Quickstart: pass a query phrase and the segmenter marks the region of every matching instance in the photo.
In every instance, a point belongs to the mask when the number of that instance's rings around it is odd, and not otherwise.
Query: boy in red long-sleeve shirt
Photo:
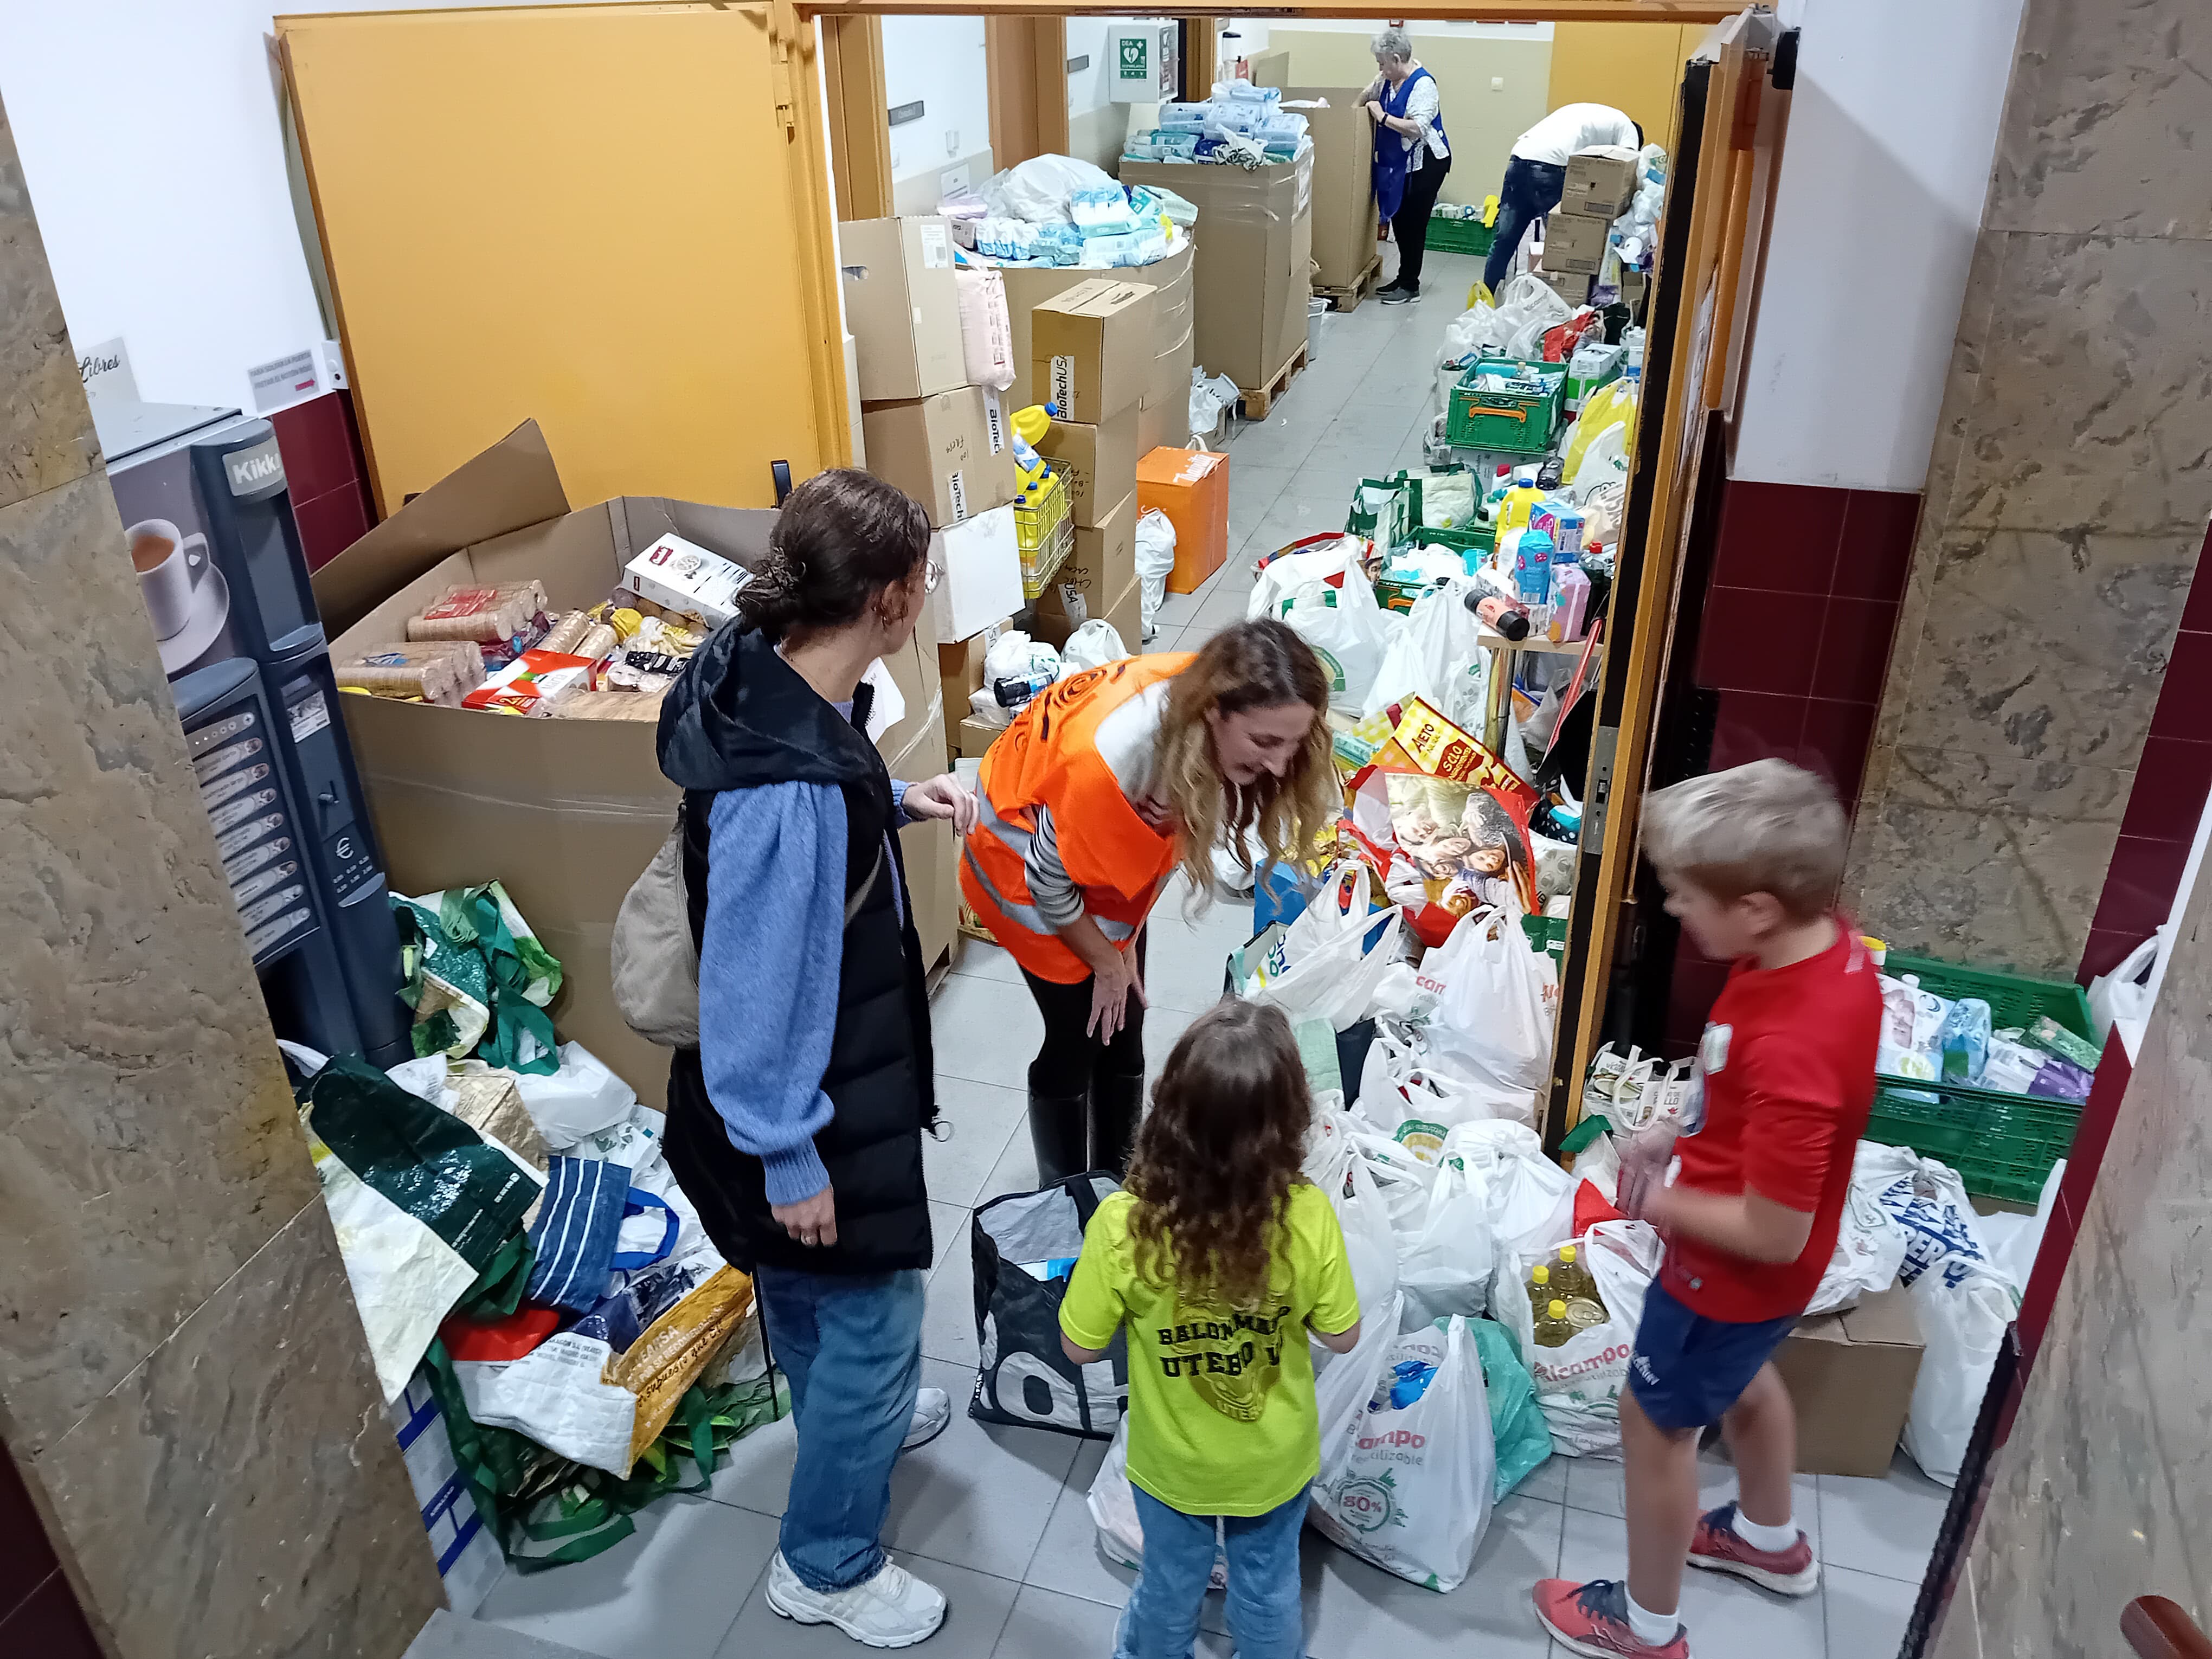
[[[1813,774],[1768,759],[1656,791],[1645,808],[1645,849],[1668,891],[1667,906],[1705,955],[1735,964],[1703,1034],[1692,1105],[1676,1131],[1638,1138],[1622,1159],[1621,1206],[1656,1225],[1668,1243],[1664,1262],[1649,1293],[1620,1405],[1630,1557],[1626,1582],[1543,1580],[1534,1591],[1539,1619],[1566,1648],[1593,1659],[1691,1659],[1687,1630],[1676,1616],[1684,1564],[1732,1573],[1783,1595],[1809,1595],[1818,1586],[1818,1561],[1790,1514],[1796,1433],[1792,1403],[1770,1358],[1814,1296],[1837,1242],[1856,1146],[1869,1121],[1881,1007],[1875,969],[1850,923],[1834,908],[1844,856],[1845,820],[1831,789]],[[1740,1499],[1701,1516],[1697,1513],[1698,1433],[1714,1420],[1722,1423],[1739,1474]],[[1682,1166],[1673,1187],[1663,1177],[1675,1153]]]

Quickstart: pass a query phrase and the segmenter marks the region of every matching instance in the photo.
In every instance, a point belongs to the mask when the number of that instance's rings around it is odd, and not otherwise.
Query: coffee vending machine
[[[137,446],[108,459],[109,473],[157,641],[215,821],[246,934],[278,1034],[331,1053],[349,1049],[382,1067],[411,1058],[410,1012],[400,1000],[400,948],[380,850],[345,730],[274,428],[236,411],[177,406],[166,420],[146,405],[123,440]],[[299,879],[271,878],[270,871],[297,865]],[[100,423],[105,449],[112,422]]]

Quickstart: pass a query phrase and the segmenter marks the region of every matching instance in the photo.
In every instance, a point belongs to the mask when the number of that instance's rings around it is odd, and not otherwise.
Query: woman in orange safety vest
[[[1029,1071],[1029,1115],[1041,1182],[1095,1168],[1123,1173],[1143,1101],[1144,924],[1168,877],[1180,866],[1197,892],[1211,895],[1217,846],[1249,866],[1255,856],[1292,861],[1309,851],[1340,806],[1326,718],[1328,683],[1313,650],[1282,623],[1258,619],[1217,634],[1200,652],[1128,658],[1070,678],[1037,696],[994,744],[981,765],[979,822],[965,840],[959,878],[964,898],[1018,963],[1044,1018],[1044,1042]]]

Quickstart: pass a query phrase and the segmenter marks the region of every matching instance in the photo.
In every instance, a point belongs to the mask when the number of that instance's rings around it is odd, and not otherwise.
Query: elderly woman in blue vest
[[[1396,276],[1376,296],[1385,304],[1404,303],[1418,298],[1430,216],[1451,164],[1450,150],[1440,113],[1440,89],[1432,75],[1414,58],[1412,40],[1405,28],[1393,25],[1375,36],[1370,46],[1381,72],[1363,96],[1376,125],[1372,182],[1379,215],[1390,224],[1400,252]]]

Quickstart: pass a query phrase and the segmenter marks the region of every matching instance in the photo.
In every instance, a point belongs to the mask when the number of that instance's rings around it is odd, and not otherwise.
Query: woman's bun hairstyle
[[[769,553],[737,597],[743,620],[773,641],[846,626],[859,620],[882,590],[908,579],[927,557],[931,532],[925,509],[896,487],[858,469],[836,469],[819,473],[799,484],[786,500],[771,534]]]

